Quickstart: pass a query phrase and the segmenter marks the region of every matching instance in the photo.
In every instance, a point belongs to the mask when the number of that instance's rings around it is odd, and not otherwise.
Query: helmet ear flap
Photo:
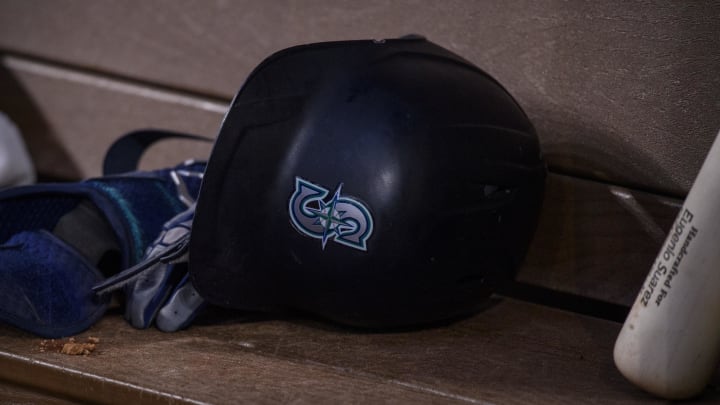
[[[286,49],[269,57],[253,71],[228,111],[209,162],[198,203],[190,244],[190,274],[199,293],[213,304],[246,310],[282,311],[290,308],[308,312],[346,324],[371,327],[394,327],[429,323],[471,313],[484,305],[496,282],[512,278],[525,253],[537,221],[546,172],[535,130],[522,109],[499,83],[469,62],[419,37],[409,39],[320,43]]]

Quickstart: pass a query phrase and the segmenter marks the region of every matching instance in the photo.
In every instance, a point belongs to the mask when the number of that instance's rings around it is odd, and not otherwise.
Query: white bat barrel
[[[628,379],[645,390],[658,396],[671,399],[679,399],[691,397],[702,392],[716,368],[720,358],[720,133],[712,147],[625,322],[615,345],[614,360],[621,373]]]

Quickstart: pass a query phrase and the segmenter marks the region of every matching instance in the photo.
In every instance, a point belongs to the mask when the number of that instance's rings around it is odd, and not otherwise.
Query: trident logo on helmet
[[[339,184],[331,199],[325,202],[325,198],[329,195],[329,190],[309,182],[299,177],[295,177],[295,189],[289,201],[289,214],[294,227],[301,233],[322,241],[322,249],[324,250],[328,240],[332,240],[338,243],[363,251],[367,251],[367,241],[373,232],[373,220],[367,207],[355,199],[342,195],[343,183]]]

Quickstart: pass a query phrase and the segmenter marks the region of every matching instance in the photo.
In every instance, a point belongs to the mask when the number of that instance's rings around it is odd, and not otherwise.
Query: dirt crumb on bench
[[[66,339],[55,340],[57,339],[41,340],[39,344],[40,352],[52,352],[70,355],[79,355],[88,356],[95,350],[100,341],[99,337],[86,337],[84,341],[78,341],[73,337]]]

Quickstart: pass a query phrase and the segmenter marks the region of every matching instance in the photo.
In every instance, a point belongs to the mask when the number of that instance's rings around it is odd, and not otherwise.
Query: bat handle
[[[720,134],[716,138],[658,255],[618,336],[614,350],[615,365],[627,379],[650,393],[669,399],[684,399],[700,394],[711,378],[720,358],[720,214]]]

